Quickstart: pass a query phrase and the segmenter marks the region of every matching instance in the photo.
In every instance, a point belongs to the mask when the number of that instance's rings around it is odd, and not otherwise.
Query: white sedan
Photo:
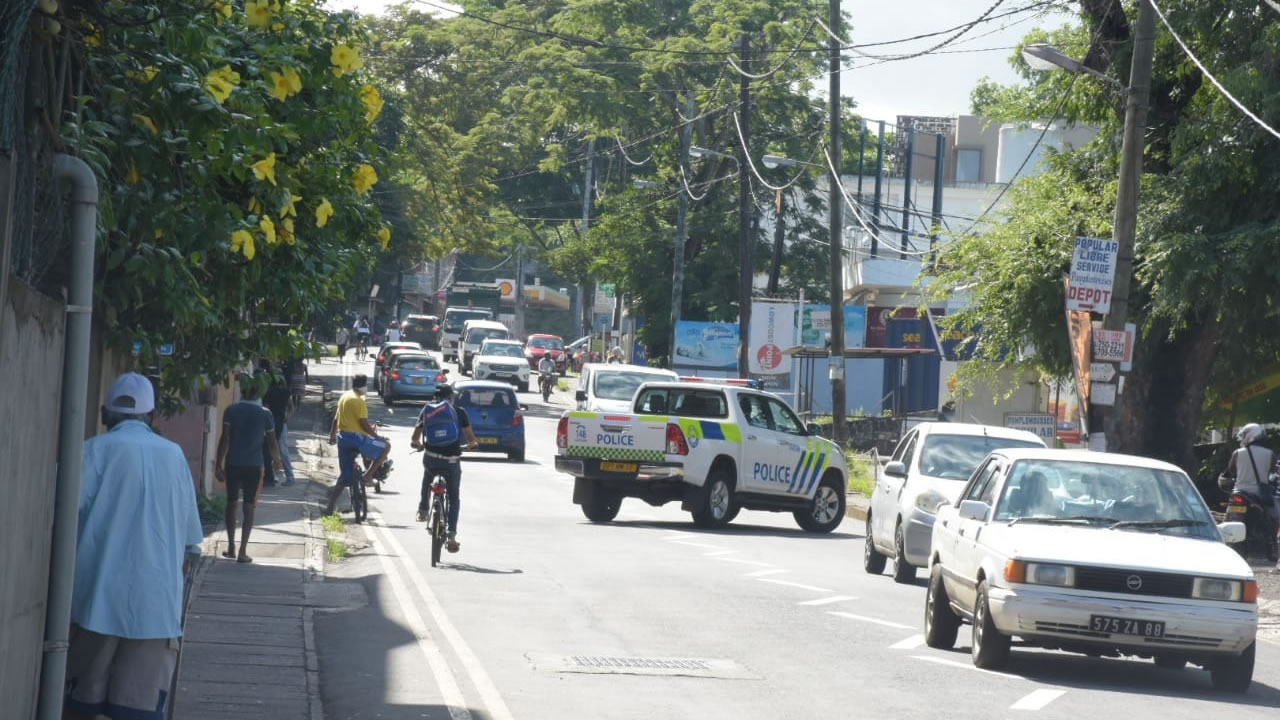
[[[1010,449],[993,452],[967,483],[958,505],[941,507],[934,529],[925,617],[926,642],[934,648],[952,648],[962,621],[972,623],[972,658],[977,667],[993,669],[1008,664],[1013,635],[1029,645],[1089,654],[1117,653],[1154,659],[1160,667],[1181,668],[1189,661],[1210,670],[1214,687],[1243,693],[1252,681],[1257,623],[1257,584],[1247,563],[1223,542],[1236,542],[1245,534],[1242,523],[1216,524],[1191,480],[1176,466],[1146,458],[1079,451]]]

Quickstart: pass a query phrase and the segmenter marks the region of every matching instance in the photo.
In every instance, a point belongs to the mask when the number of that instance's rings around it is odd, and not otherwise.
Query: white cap
[[[120,375],[109,388],[104,406],[106,410],[122,414],[141,415],[154,411],[155,407],[154,389],[150,380],[141,374],[131,372]]]

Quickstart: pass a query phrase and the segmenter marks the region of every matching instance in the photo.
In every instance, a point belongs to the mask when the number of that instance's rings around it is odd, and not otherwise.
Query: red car
[[[527,337],[524,354],[529,363],[532,370],[536,371],[539,363],[544,355],[549,354],[555,364],[556,370],[561,376],[566,375],[568,366],[568,356],[564,348],[564,343],[561,337],[547,334],[534,334]]]

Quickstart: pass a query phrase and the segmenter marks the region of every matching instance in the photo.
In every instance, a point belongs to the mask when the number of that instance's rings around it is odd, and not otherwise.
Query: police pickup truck
[[[845,516],[846,462],[837,445],[819,436],[817,425],[805,425],[785,402],[771,394],[744,387],[705,383],[651,382],[637,388],[630,413],[568,411],[558,423],[556,469],[575,476],[573,500],[592,522],[610,522],[617,516],[623,498],[634,497],[656,506],[679,500],[700,527],[719,528],[732,520],[741,509],[792,512],[799,526],[811,532],[831,532]]]

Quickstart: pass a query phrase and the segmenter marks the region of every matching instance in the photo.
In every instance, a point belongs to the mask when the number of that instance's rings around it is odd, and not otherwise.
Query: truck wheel
[[[867,514],[864,542],[864,569],[868,574],[878,575],[884,572],[886,564],[887,558],[878,551],[875,546],[872,533],[871,513]]]
[[[1000,632],[996,627],[990,615],[988,582],[984,579],[979,583],[974,612],[971,649],[973,664],[980,669],[997,670],[1007,665],[1010,655],[1011,637]]]
[[[846,504],[845,492],[838,473],[830,472],[823,477],[807,510],[794,512],[794,517],[798,525],[806,531],[816,533],[827,533],[833,531],[844,520]]]
[[[1243,693],[1247,691],[1251,683],[1254,670],[1256,649],[1256,642],[1250,644],[1239,656],[1232,656],[1214,663],[1210,667],[1211,677],[1213,686],[1219,690],[1232,693]]]
[[[942,577],[942,565],[934,561],[930,574],[930,579],[926,597],[925,620],[925,642],[931,648],[948,650],[954,647],[961,622],[960,618],[952,610]]]
[[[585,517],[593,523],[607,523],[615,519],[620,509],[621,499],[611,494],[597,490],[592,496],[590,500],[581,506]]]
[[[703,495],[700,509],[692,513],[694,523],[699,527],[711,529],[723,527],[736,515],[733,493],[733,476],[726,466],[722,465],[713,470],[708,476],[702,489]]]
[[[895,548],[895,557],[894,570],[892,576],[895,582],[904,584],[914,582],[916,575],[916,568],[905,559],[905,540],[901,520],[896,525],[894,538]]]

